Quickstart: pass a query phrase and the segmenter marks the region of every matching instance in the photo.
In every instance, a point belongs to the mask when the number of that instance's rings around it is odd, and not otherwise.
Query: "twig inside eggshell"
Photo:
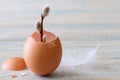
[[[41,43],[43,40],[43,22],[45,17],[48,16],[50,9],[51,8],[47,5],[45,5],[42,10],[41,15],[41,28],[40,32],[41,36]]]
[[[42,10],[41,15],[41,20],[40,21],[36,21],[35,26],[37,32],[39,32],[39,33],[41,36],[40,35],[41,39],[40,37],[41,41],[41,42],[45,42],[46,41],[46,37],[43,36],[43,22],[45,17],[48,16],[50,9],[51,8],[47,5],[45,5]]]

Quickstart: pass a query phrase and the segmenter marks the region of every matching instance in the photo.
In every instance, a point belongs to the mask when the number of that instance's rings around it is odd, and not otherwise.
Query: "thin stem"
[[[41,42],[43,42],[43,23],[44,17],[41,16],[41,28],[40,32],[41,36]]]

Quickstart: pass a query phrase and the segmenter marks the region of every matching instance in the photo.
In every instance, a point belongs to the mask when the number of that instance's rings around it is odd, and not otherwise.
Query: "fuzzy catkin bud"
[[[44,17],[48,16],[50,9],[51,8],[47,5],[45,5],[42,10],[41,15],[43,17]]]
[[[41,28],[41,24],[39,20],[38,19],[35,23],[35,28],[37,32],[40,32]]]
[[[43,35],[43,42],[46,42],[46,35]]]

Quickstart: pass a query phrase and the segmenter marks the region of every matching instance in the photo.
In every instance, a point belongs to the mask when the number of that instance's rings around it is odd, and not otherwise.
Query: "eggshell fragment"
[[[52,33],[44,30],[43,33],[43,35],[46,35],[46,40],[45,42],[41,42],[40,35],[39,33],[35,32],[29,37],[27,39],[24,46],[24,52],[23,50],[24,55],[24,59],[27,66],[31,71],[39,75],[47,75],[53,72],[59,65],[61,60],[62,54],[62,48],[61,43],[59,38],[57,37]]]
[[[26,68],[26,65],[23,58],[19,57],[12,57],[7,60],[3,62],[2,67],[4,70],[14,70],[12,71],[22,70]]]
[[[11,74],[10,79],[16,78],[18,76],[16,75],[12,75]]]

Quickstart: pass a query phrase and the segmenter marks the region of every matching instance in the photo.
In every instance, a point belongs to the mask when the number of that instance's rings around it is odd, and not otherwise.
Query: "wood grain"
[[[96,63],[95,63],[91,65],[85,65],[79,66],[73,69],[64,67],[59,67],[52,75],[45,77],[38,76],[32,73],[28,70],[20,72],[27,72],[28,77],[23,76],[21,77],[15,78],[15,80],[47,80],[68,80],[66,79],[73,80],[120,80],[120,68],[119,70],[120,64],[120,11],[120,0],[1,0],[0,3],[0,64],[6,59],[12,56],[22,56],[22,52],[25,40],[35,29],[34,28],[34,22],[38,19],[40,18],[40,14],[42,6],[46,4],[50,4],[51,8],[51,11],[49,16],[45,19],[45,23],[44,28],[45,29],[54,33],[59,36],[62,42],[63,48],[66,52],[66,50],[71,50],[72,54],[74,54],[73,50],[76,52],[81,49],[94,47],[98,44],[96,43],[101,43],[101,45],[98,51],[97,52],[97,56]],[[8,80],[10,76],[0,76],[0,80]],[[5,73],[1,68],[0,75]],[[64,51],[63,54],[65,54]]]

